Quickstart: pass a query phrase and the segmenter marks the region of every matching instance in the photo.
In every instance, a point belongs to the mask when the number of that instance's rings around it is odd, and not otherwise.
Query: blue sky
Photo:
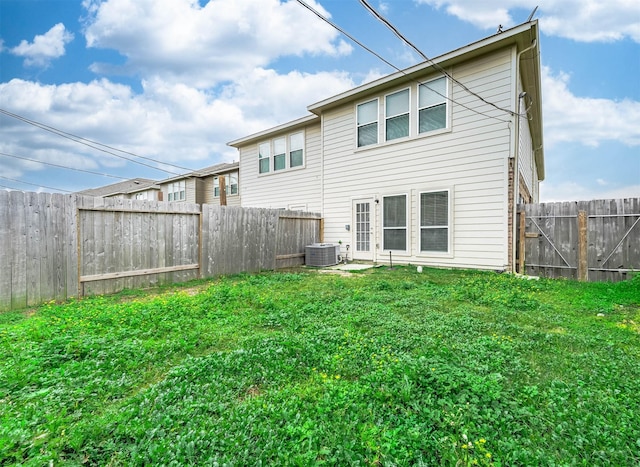
[[[141,177],[158,179],[237,158],[237,152],[225,142],[307,115],[306,106],[394,70],[318,19],[294,0],[0,0],[0,110],[12,114],[0,113],[0,187],[30,191],[75,191],[114,183],[123,178]],[[626,0],[483,0],[368,0],[371,4],[431,58],[493,34],[501,24],[505,29],[525,21],[537,4],[536,18],[540,21],[546,178],[541,187],[542,201],[551,201],[640,196],[640,3]],[[355,0],[306,0],[316,9],[397,67],[405,67],[418,63],[420,58],[377,21]],[[139,165],[112,154],[135,158],[103,146],[104,152],[27,123],[15,116],[146,158]]]

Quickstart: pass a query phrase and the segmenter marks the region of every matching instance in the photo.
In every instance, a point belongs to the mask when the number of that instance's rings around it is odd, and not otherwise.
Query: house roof
[[[265,138],[281,131],[291,131],[305,126],[309,124],[320,120],[320,116],[312,114],[306,116],[257,133],[244,137],[238,139],[227,143],[228,145],[236,148],[245,144]]]
[[[200,169],[180,175],[165,179],[156,183],[160,184],[164,184],[173,182],[179,180],[190,178],[199,178],[225,173],[238,168],[239,166],[239,162],[234,162],[230,163],[222,163]]]
[[[89,196],[100,197],[113,196],[113,195],[133,193],[150,189],[159,189],[155,180],[140,178],[136,178],[113,184],[91,189],[87,189],[76,193]]]
[[[518,52],[523,51],[535,43],[535,47],[523,54],[520,63],[523,89],[529,97],[531,104],[528,108],[531,134],[535,151],[535,160],[539,178],[541,181],[545,178],[544,165],[540,71],[539,34],[538,21],[534,20],[493,35],[403,70],[391,74],[310,105],[306,108],[314,114],[228,143],[232,147],[238,147],[282,131],[287,131],[314,121],[314,117],[319,118],[324,111],[356,99],[364,99],[367,95],[379,93],[384,88],[406,82],[412,82],[424,77],[431,70],[438,72],[454,65],[506,47],[515,45]],[[514,87],[514,94],[512,104],[515,110],[517,98],[517,87]]]

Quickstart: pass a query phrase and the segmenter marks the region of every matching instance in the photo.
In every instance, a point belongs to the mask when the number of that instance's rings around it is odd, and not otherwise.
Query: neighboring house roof
[[[537,41],[539,36],[538,21],[534,20],[493,35],[403,70],[396,72],[308,106],[307,109],[314,114],[252,135],[229,142],[229,146],[238,147],[280,131],[290,130],[296,127],[302,126],[319,119],[322,112],[353,100],[358,100],[377,93],[384,88],[404,82],[416,81],[430,71],[439,72],[443,69],[448,71],[452,66],[508,46],[516,45],[518,52],[524,51]],[[529,94],[531,105],[527,110],[531,120],[530,126],[533,143],[536,150],[535,159],[540,180],[544,180],[544,165],[541,96],[539,43],[537,47],[521,60],[520,69],[524,89]]]
[[[176,176],[159,181],[158,184],[163,184],[170,183],[175,181],[194,177],[198,178],[225,173],[238,168],[239,166],[239,162],[235,162],[231,163],[222,163],[200,169],[177,176]]]
[[[101,197],[112,196],[120,194],[128,194],[143,191],[149,189],[158,189],[157,183],[155,180],[140,178],[135,178],[133,179],[101,187],[79,191],[78,194],[97,197]]]

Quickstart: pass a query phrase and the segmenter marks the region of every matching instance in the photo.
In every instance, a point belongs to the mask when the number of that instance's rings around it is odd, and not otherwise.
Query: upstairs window
[[[357,106],[357,146],[360,147],[378,143],[378,100],[375,99]]]
[[[424,192],[420,194],[420,251],[425,252],[438,252],[445,253],[449,251],[449,236],[450,226],[449,203],[449,191],[438,191],[434,192]]]
[[[409,123],[410,97],[409,88],[395,93],[387,95],[385,99],[385,137],[386,141],[409,136]]]
[[[305,142],[304,131],[282,136],[259,144],[258,148],[259,158],[259,173],[263,174],[271,172],[271,160],[273,164],[272,168],[273,172],[285,171],[294,168],[304,166],[304,152]]]
[[[446,128],[447,124],[447,82],[445,76],[424,84],[419,85],[419,100],[418,107],[419,133],[424,133],[440,129]]]
[[[227,195],[238,195],[238,172],[236,171],[224,175],[225,181],[225,190]],[[220,197],[220,186],[219,177],[214,177],[214,197]]]
[[[177,201],[182,201],[186,200],[186,180],[174,182],[168,185],[168,202]]]
[[[274,161],[274,171],[282,170],[286,168],[286,140],[283,136],[282,138],[278,138],[273,141]]]
[[[135,194],[135,199],[138,200],[155,200],[154,193],[150,191],[142,191],[144,192],[139,192]]]
[[[301,166],[304,164],[304,157],[303,153],[304,143],[304,137],[302,132],[293,134],[289,138],[289,165],[291,168]]]
[[[271,143],[268,142],[259,144],[259,172],[260,174],[264,173],[268,173],[270,170],[270,159],[271,155],[270,144]]]
[[[388,250],[394,250],[407,251],[407,195],[403,195],[387,196],[383,197],[383,249]]]

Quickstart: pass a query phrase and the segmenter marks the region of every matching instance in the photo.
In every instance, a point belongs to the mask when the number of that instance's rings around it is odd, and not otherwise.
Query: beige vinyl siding
[[[295,130],[291,132],[275,133],[267,138],[249,144],[240,148],[240,166],[241,194],[242,206],[247,207],[278,208],[288,208],[294,206],[306,205],[309,212],[321,212],[321,149],[320,122],[308,126],[303,130]],[[266,174],[258,174],[258,143],[282,136],[286,136],[304,130],[304,166],[275,172],[271,163],[271,171]]]
[[[529,124],[529,120],[523,116],[520,120],[519,151],[519,165],[520,173],[535,203],[537,199],[538,185],[537,172],[535,168],[534,155],[534,149],[532,146],[532,139]],[[527,106],[527,102],[526,98],[522,100],[520,112],[524,116]],[[518,96],[522,89],[521,85],[518,86]]]
[[[351,224],[351,199],[368,196],[378,198],[381,202],[373,205],[375,226],[372,244],[382,246],[382,196],[405,193],[409,196],[408,224],[410,249],[406,255],[394,254],[394,260],[436,266],[502,269],[507,265],[507,183],[506,170],[510,149],[510,123],[512,119],[508,114],[482,102],[454,83],[449,83],[452,100],[496,118],[489,118],[450,101],[450,130],[356,149],[354,105],[377,96],[370,96],[323,114],[325,125],[324,154],[324,191],[325,241],[351,243],[352,232],[346,231],[345,225]],[[512,48],[508,48],[449,69],[459,81],[501,107],[510,108],[513,99],[511,79],[512,75]],[[453,206],[450,224],[453,232],[451,254],[420,253],[419,240],[419,193],[425,191],[449,189]],[[387,261],[389,252],[377,249],[377,261]],[[404,88],[405,84],[385,91],[378,96]],[[412,107],[411,125],[415,124],[415,111]],[[415,82],[410,94],[417,95]],[[438,75],[424,76],[425,81]]]

